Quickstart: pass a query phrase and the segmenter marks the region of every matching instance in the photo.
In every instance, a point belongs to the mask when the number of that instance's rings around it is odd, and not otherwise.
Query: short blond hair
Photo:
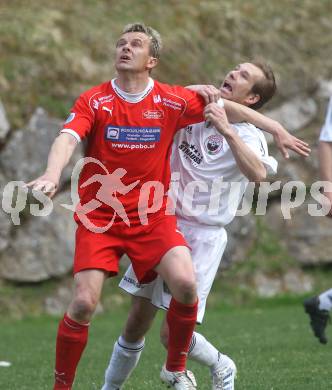
[[[139,32],[143,33],[149,37],[150,39],[150,55],[158,59],[160,58],[160,54],[162,47],[162,40],[160,35],[158,31],[149,26],[147,26],[143,23],[133,23],[125,26],[123,30],[123,34],[131,32]]]

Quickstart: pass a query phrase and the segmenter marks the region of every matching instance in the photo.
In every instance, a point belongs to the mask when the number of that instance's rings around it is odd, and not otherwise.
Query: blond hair
[[[158,59],[160,58],[160,54],[162,47],[162,40],[160,34],[154,29],[149,26],[147,26],[143,23],[133,23],[125,26],[123,30],[123,34],[131,32],[139,32],[143,33],[149,37],[150,39],[150,55]]]

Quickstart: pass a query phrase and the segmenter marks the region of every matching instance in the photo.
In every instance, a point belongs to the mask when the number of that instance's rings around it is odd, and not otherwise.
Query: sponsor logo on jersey
[[[161,128],[157,127],[123,127],[119,126],[107,125],[105,128],[105,139],[107,140],[114,141],[139,143],[156,142],[160,141]]]
[[[114,100],[114,96],[113,94],[109,94],[111,95],[103,96],[98,98],[98,101],[102,104],[113,101]]]
[[[156,105],[156,103],[160,103],[161,101],[161,97],[158,93],[158,95],[154,95],[153,97],[153,101]]]
[[[167,98],[163,98],[162,101],[163,105],[164,105],[171,108],[175,110],[182,110],[182,104],[173,100]]]
[[[205,140],[204,145],[205,148],[208,154],[214,155],[216,154],[222,149],[223,145],[223,136],[221,135],[215,134],[217,135],[211,135]]]
[[[105,107],[107,106],[102,106],[102,110],[105,111],[109,112],[112,117],[113,106],[112,108]]]
[[[76,114],[74,113],[70,113],[65,122],[63,123],[67,124],[71,122],[75,117]]]
[[[179,148],[183,153],[186,159],[190,160],[193,165],[195,166],[199,165],[202,161],[203,160],[203,156],[202,155],[194,144],[190,144],[186,141],[182,141],[182,142],[179,146]]]
[[[164,112],[161,110],[143,110],[142,115],[144,119],[162,119],[164,116]]]
[[[192,134],[192,130],[193,126],[191,125],[190,125],[186,127],[185,130],[187,133],[191,135]]]
[[[120,149],[127,149],[131,150],[138,149],[154,149],[156,145],[155,143],[126,143],[112,142],[111,145],[113,148]]]
[[[110,94],[112,95],[103,96],[96,98],[92,100],[92,108],[98,110],[100,105],[110,102],[112,102],[114,99],[114,95]],[[104,111],[104,108],[103,109]]]
[[[118,128],[109,127],[107,128],[106,139],[111,140],[117,140],[119,139],[119,135],[120,133]]]

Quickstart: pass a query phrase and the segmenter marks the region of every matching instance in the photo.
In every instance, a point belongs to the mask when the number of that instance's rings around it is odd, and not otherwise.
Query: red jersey
[[[86,204],[92,200],[97,199],[101,200],[100,204],[88,213],[89,219],[107,221],[112,219],[115,210],[118,215],[115,221],[124,220],[121,216],[121,206],[131,223],[138,223],[138,204],[142,186],[149,181],[158,181],[163,185],[165,194],[168,190],[170,178],[170,165],[169,161],[173,136],[177,130],[193,123],[201,122],[203,118],[204,101],[200,96],[189,90],[179,86],[170,86],[150,79],[146,93],[135,103],[126,99],[126,94],[121,92],[115,85],[114,80],[106,82],[83,93],[76,101],[62,131],[70,133],[79,139],[87,138],[86,157],[91,157],[102,163],[92,162],[84,165],[79,181],[79,194],[81,205]],[[108,182],[104,180],[106,176],[100,181],[101,175],[116,174]],[[166,199],[164,195],[161,210],[165,208]],[[113,207],[114,202],[120,204],[120,208]],[[107,193],[109,201],[104,197]]]

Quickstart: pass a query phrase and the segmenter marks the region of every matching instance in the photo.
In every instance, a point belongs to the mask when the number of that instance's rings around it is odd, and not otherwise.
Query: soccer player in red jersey
[[[74,262],[74,290],[72,300],[58,328],[56,348],[55,389],[71,389],[79,360],[87,342],[90,321],[99,300],[105,279],[118,273],[120,256],[125,253],[131,258],[132,264],[139,281],[153,280],[157,272],[166,282],[173,296],[167,316],[169,328],[169,345],[167,359],[163,374],[164,381],[175,389],[195,389],[193,374],[185,370],[186,359],[197,316],[197,299],[195,278],[189,250],[182,234],[177,229],[175,215],[165,215],[166,195],[170,178],[169,160],[173,136],[178,129],[203,120],[204,100],[197,94],[181,87],[162,84],[150,78],[151,71],[157,65],[161,46],[159,34],[154,30],[141,24],[128,25],[117,42],[115,64],[118,77],[86,91],[77,100],[61,132],[52,145],[45,174],[27,184],[33,188],[53,196],[57,189],[61,173],[81,139],[87,139],[86,161],[79,178],[79,202],[75,214],[77,224],[75,257]],[[231,121],[245,120],[272,132],[282,129],[277,123],[235,103],[225,101],[225,109]],[[217,97],[214,90],[204,96],[211,104]]]

